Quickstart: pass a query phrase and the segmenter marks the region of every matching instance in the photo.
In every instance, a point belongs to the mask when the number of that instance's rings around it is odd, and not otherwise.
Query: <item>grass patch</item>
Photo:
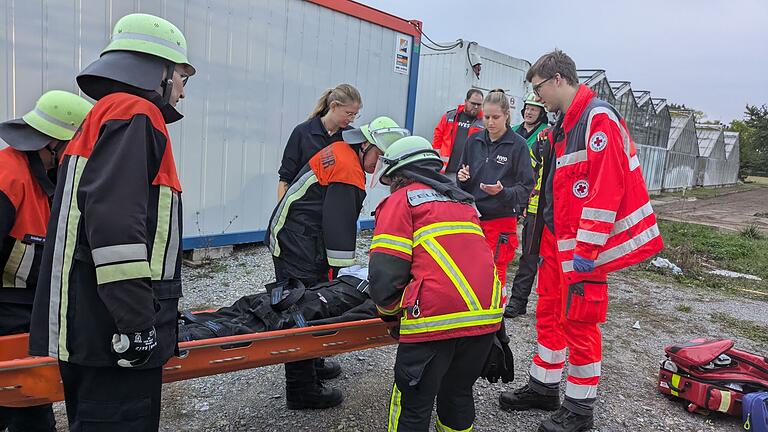
[[[751,321],[739,319],[722,312],[716,312],[711,315],[711,319],[722,326],[726,327],[739,335],[747,338],[757,343],[768,344],[768,333],[763,325]]]
[[[645,270],[657,273],[668,279],[671,278],[682,284],[727,291],[744,296],[748,295],[755,298],[768,301],[768,295],[749,294],[742,290],[749,290],[768,294],[768,238],[762,235],[757,238],[745,236],[739,233],[724,232],[707,226],[679,222],[658,220],[665,247],[659,255],[679,266],[685,273],[681,276],[671,274],[667,269],[658,269],[652,266],[641,267]],[[759,276],[764,281],[757,281],[719,276],[708,273],[713,268],[722,269]]]
[[[759,240],[763,237],[758,226],[755,224],[750,224],[740,230],[740,235],[745,238],[753,240]]]
[[[692,307],[689,305],[684,304],[680,304],[676,306],[675,309],[680,312],[689,313],[692,311]]]

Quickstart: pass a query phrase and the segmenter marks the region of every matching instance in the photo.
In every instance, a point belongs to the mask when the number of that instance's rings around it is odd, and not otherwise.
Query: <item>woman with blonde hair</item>
[[[335,142],[342,141],[341,132],[350,129],[350,125],[358,116],[363,103],[360,94],[356,88],[349,84],[340,84],[335,87],[327,89],[322,93],[307,120],[295,127],[290,136],[284,150],[281,165],[279,169],[278,202],[282,197],[291,183],[295,179],[297,174],[318,151]]]

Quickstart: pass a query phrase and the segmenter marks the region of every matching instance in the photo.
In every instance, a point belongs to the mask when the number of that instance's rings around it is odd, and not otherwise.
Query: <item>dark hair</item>
[[[474,94],[479,94],[482,99],[484,96],[481,90],[473,88],[467,91],[465,100],[469,100]]]
[[[504,114],[507,114],[507,118],[506,123],[508,127],[510,124],[510,117],[511,119],[509,100],[503,89],[495,89],[490,91],[484,100],[484,104],[493,104],[499,106]]]
[[[559,49],[555,50],[542,56],[531,66],[526,75],[526,81],[531,82],[534,76],[539,76],[540,78],[547,79],[551,78],[558,74],[572,86],[577,86],[579,82],[575,63],[572,58]]]
[[[408,186],[416,181],[412,178],[408,177],[399,172],[396,172],[389,177],[390,185],[389,183],[390,189],[390,193],[392,193],[399,189]]]
[[[320,96],[315,106],[309,116],[309,119],[324,115],[329,111],[331,102],[337,102],[342,105],[353,103],[362,104],[362,99],[357,89],[353,86],[349,84],[340,84],[334,88],[325,90]]]

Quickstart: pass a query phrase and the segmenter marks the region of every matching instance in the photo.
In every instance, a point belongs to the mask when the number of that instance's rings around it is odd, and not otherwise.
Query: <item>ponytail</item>
[[[309,116],[310,119],[320,116],[324,116],[330,109],[331,103],[336,102],[341,105],[345,105],[355,103],[362,105],[362,100],[360,94],[356,88],[349,84],[340,84],[334,88],[325,90],[320,96],[315,106]]]

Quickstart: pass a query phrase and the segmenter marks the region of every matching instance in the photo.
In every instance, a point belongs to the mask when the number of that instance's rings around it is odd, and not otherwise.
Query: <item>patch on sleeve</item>
[[[596,152],[602,151],[607,145],[607,140],[608,142],[607,135],[603,132],[599,131],[594,133],[591,137],[589,141],[589,145],[592,150]]]
[[[589,183],[585,180],[577,180],[573,185],[572,190],[574,195],[578,198],[584,198],[588,195],[589,189]]]
[[[437,201],[453,201],[452,199],[432,189],[417,189],[407,191],[407,198],[410,206],[413,207],[430,202]]]

